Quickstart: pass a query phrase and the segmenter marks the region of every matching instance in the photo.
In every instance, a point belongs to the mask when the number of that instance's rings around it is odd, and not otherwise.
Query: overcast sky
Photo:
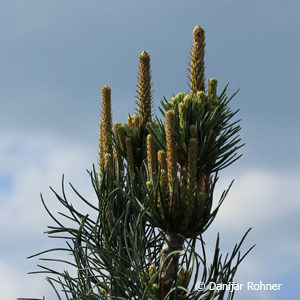
[[[257,245],[241,266],[235,279],[243,284],[249,281],[284,284],[279,292],[256,292],[244,291],[236,295],[237,300],[259,299],[263,300],[294,299],[299,293],[296,286],[300,277],[299,200],[300,162],[299,158],[300,144],[298,131],[300,127],[299,111],[300,61],[300,2],[295,0],[257,0],[249,1],[227,0],[117,1],[0,0],[0,217],[0,283],[1,299],[14,299],[18,297],[41,297],[45,294],[47,300],[56,298],[42,276],[26,275],[28,271],[36,270],[37,260],[25,260],[26,256],[58,244],[41,234],[51,222],[38,199],[41,191],[52,208],[58,210],[58,205],[48,189],[49,184],[58,190],[62,174],[87,196],[96,199],[86,173],[97,160],[98,126],[100,118],[100,90],[105,83],[112,88],[113,121],[123,121],[135,110],[138,55],[145,49],[151,56],[154,104],[156,108],[163,96],[168,98],[181,91],[188,91],[187,66],[194,28],[197,23],[206,30],[206,78],[217,77],[220,89],[229,81],[229,91],[241,90],[231,104],[240,109],[241,135],[246,145],[242,150],[243,158],[222,172],[217,194],[227,187],[232,178],[236,180],[213,226],[207,233],[207,239],[212,241],[220,231],[224,249],[231,249],[249,227],[253,227],[245,246]]]

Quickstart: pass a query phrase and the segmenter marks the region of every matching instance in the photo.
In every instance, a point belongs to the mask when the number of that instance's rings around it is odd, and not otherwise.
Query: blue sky
[[[0,273],[0,289],[4,300],[19,297],[38,297],[45,295],[47,300],[56,298],[41,276],[34,277],[25,274],[35,268],[37,261],[25,260],[26,256],[55,244],[42,235],[50,221],[43,209],[38,194],[43,193],[54,210],[58,208],[48,188],[50,184],[58,189],[62,174],[89,197],[94,197],[86,172],[97,160],[98,125],[100,116],[100,90],[105,83],[112,87],[113,121],[124,121],[129,113],[134,113],[138,64],[138,55],[145,49],[151,56],[155,108],[163,96],[170,98],[174,92],[188,91],[186,71],[193,29],[197,23],[206,30],[206,78],[217,77],[220,89],[229,80],[231,92],[241,89],[232,104],[240,113],[242,130],[241,135],[246,144],[242,150],[243,158],[221,174],[220,191],[235,177],[235,183],[215,223],[207,234],[208,240],[213,240],[217,232],[221,233],[225,249],[233,246],[248,227],[252,227],[247,244],[258,244],[241,267],[236,279],[241,282],[260,281],[284,284],[280,292],[238,293],[235,299],[293,299],[297,293],[295,280],[299,275],[300,248],[299,231],[299,217],[300,144],[298,131],[300,127],[298,89],[300,85],[300,38],[299,1],[285,0],[240,1],[236,0],[113,1],[1,0],[0,5],[0,102],[0,222],[1,226]]]

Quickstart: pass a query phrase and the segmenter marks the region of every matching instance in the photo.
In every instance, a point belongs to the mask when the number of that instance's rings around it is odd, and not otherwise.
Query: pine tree
[[[145,50],[140,54],[137,93],[137,113],[128,117],[126,124],[112,123],[111,100],[111,88],[105,85],[102,89],[102,114],[100,124],[99,149],[99,168],[94,167],[89,174],[99,203],[92,203],[80,195],[75,188],[71,186],[80,199],[96,212],[96,219],[76,209],[66,198],[64,190],[64,178],[62,182],[62,196],[53,191],[60,202],[69,211],[69,215],[62,214],[64,218],[74,223],[73,227],[66,226],[51,213],[42,198],[43,203],[48,213],[55,222],[57,226],[49,226],[48,236],[66,239],[66,248],[48,249],[33,256],[39,256],[48,252],[62,251],[70,254],[73,260],[63,262],[75,268],[76,276],[66,271],[61,272],[45,266],[40,266],[47,275],[47,279],[56,292],[58,299],[85,299],[151,299],[156,300],[173,299],[233,299],[234,291],[218,290],[209,290],[209,282],[228,283],[232,281],[239,265],[252,247],[242,256],[239,250],[249,230],[245,234],[240,243],[235,246],[231,254],[221,255],[219,247],[219,236],[217,237],[212,264],[208,263],[205,250],[206,246],[202,237],[213,221],[231,186],[222,195],[216,207],[212,210],[214,190],[218,179],[219,171],[227,167],[239,158],[238,151],[243,145],[239,136],[239,120],[233,119],[238,111],[232,111],[229,104],[235,93],[231,96],[227,95],[228,83],[221,93],[217,92],[217,79],[211,78],[205,88],[204,67],[205,32],[198,24],[194,29],[192,50],[190,54],[189,73],[190,93],[179,93],[169,101],[164,98],[159,109],[163,116],[162,120],[152,116],[152,89],[150,63],[150,56]],[[197,281],[206,284],[204,289],[197,288]],[[50,260],[63,261],[54,258]]]

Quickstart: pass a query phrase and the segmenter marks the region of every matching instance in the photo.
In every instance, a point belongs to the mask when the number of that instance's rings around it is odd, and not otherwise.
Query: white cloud
[[[283,219],[288,218],[300,212],[300,189],[299,191],[300,174],[284,174],[272,173],[262,170],[248,170],[238,175],[219,213],[217,222],[223,227],[227,227],[233,230],[242,226],[260,226],[261,224],[276,223]],[[230,182],[226,178],[223,182]]]
[[[3,141],[0,149],[3,162],[1,169],[2,172],[10,173],[13,179],[13,189],[11,193],[1,200],[0,225],[10,229],[10,231],[17,232],[36,232],[45,230],[42,226],[48,223],[49,219],[46,215],[41,203],[39,195],[41,191],[45,196],[47,204],[55,210],[59,207],[54,195],[49,191],[49,184],[59,193],[61,189],[61,180],[63,172],[66,176],[66,189],[69,190],[67,181],[71,181],[78,190],[84,194],[95,199],[86,169],[91,168],[93,160],[92,153],[88,148],[82,145],[71,144],[67,144],[55,139],[38,139],[24,140],[18,143],[8,140],[5,146]],[[3,149],[13,149],[18,147],[18,150],[6,151]],[[72,193],[71,199],[76,199]]]
[[[294,272],[297,272],[300,266],[300,240],[298,231],[300,227],[300,221],[299,217],[300,211],[299,191],[300,173],[273,173],[263,170],[254,169],[250,170],[246,170],[235,176],[236,179],[215,220],[210,232],[208,232],[208,238],[215,236],[216,232],[220,232],[221,236],[221,241],[229,251],[232,247],[234,243],[238,242],[244,232],[251,227],[253,228],[245,241],[244,251],[254,243],[256,246],[245,259],[240,266],[237,275],[235,279],[239,282],[255,281],[259,282],[261,280],[267,283],[279,283]],[[254,299],[272,299],[276,292],[270,292],[262,291],[254,294],[247,292],[241,293],[242,299]],[[221,180],[219,186],[217,195],[221,193],[220,186],[226,187],[230,182],[232,178],[226,175],[226,178]]]
[[[8,263],[0,259],[0,283],[1,299],[13,300],[14,299],[23,297],[40,298],[48,292],[49,288],[46,282],[41,280],[37,281],[33,276],[26,276],[24,272],[20,270]]]
[[[57,245],[58,241],[46,239],[41,233],[47,230],[46,226],[54,223],[47,214],[42,206],[39,194],[43,192],[47,204],[52,212],[61,211],[62,206],[49,189],[49,185],[53,186],[56,191],[60,193],[62,173],[66,174],[66,189],[69,200],[84,211],[86,207],[68,187],[68,180],[85,196],[96,201],[96,197],[85,169],[92,167],[94,153],[87,146],[75,143],[71,144],[53,137],[21,137],[11,136],[2,138],[0,144],[0,173],[9,174],[12,179],[12,187],[8,192],[0,193],[0,225],[2,229],[0,235],[3,245],[0,254],[0,281],[1,299],[15,299],[19,297],[32,297],[41,298],[44,294],[48,300],[51,294],[49,284],[43,279],[44,275],[29,275],[25,273],[39,269],[34,265],[39,262],[35,259],[26,261],[25,257]]]

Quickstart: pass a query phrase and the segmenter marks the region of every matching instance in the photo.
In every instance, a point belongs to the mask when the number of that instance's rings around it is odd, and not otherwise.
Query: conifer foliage
[[[218,94],[216,78],[211,78],[205,87],[204,69],[205,32],[198,24],[193,31],[193,42],[189,66],[189,93],[179,93],[169,100],[163,99],[159,108],[163,119],[152,116],[152,89],[150,63],[150,56],[145,50],[140,54],[137,93],[137,113],[128,117],[126,124],[118,122],[112,124],[111,88],[105,85],[101,90],[102,104],[99,143],[99,165],[89,173],[98,201],[94,203],[86,199],[71,185],[76,195],[94,212],[95,218],[74,207],[66,197],[64,189],[64,178],[62,182],[62,196],[53,190],[57,199],[67,210],[69,214],[59,214],[73,226],[66,225],[49,211],[42,197],[44,206],[56,225],[50,226],[47,234],[51,237],[65,239],[65,247],[46,250],[31,257],[60,252],[70,254],[72,259],[39,258],[68,264],[68,270],[60,271],[47,266],[38,265],[42,270],[34,273],[47,273],[46,278],[55,290],[58,299],[145,299],[161,300],[190,299],[233,299],[234,291],[208,289],[210,282],[227,284],[232,281],[239,265],[251,248],[242,256],[239,250],[249,230],[243,237],[240,243],[235,246],[231,254],[221,255],[219,245],[219,235],[216,241],[212,262],[208,262],[203,235],[213,221],[230,188],[224,192],[218,202],[213,201],[219,171],[227,167],[239,158],[238,151],[242,146],[239,134],[240,129],[239,120],[234,119],[237,111],[232,111],[229,104],[235,93],[231,96],[227,95],[228,83]],[[206,286],[202,289],[198,288],[197,282],[202,282]]]

